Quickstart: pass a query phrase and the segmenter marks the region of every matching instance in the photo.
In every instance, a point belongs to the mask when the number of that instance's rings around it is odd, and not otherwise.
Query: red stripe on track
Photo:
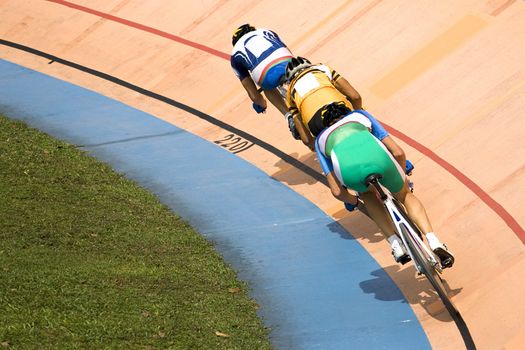
[[[108,14],[89,8],[66,1],[60,0],[46,0],[55,3],[75,9],[88,13],[116,22],[138,29],[163,37],[180,43],[192,47],[209,53],[227,60],[230,60],[230,55],[209,47],[180,37],[154,28]]]
[[[464,174],[455,167],[436,154],[430,149],[397,130],[383,123],[388,132],[432,160],[451,174],[469,189],[477,196],[503,220],[512,230],[525,245],[525,231],[513,217],[505,209],[480,187]]]
[[[443,159],[426,147],[399,131],[383,123],[389,133],[403,141],[407,144],[432,160],[451,174],[469,189],[477,196],[505,222],[512,231],[516,234],[523,244],[525,244],[525,231],[513,217],[498,203],[480,187],[455,167]],[[60,0],[46,0],[55,3],[88,13],[144,31],[166,38],[222,58],[226,60],[230,60],[230,55],[201,44],[196,43],[172,34],[165,32],[131,21],[66,1]],[[505,8],[514,2],[514,1],[510,0],[502,7]]]
[[[511,5],[516,1],[514,0],[509,0],[504,3],[498,8],[497,8],[489,15],[493,16],[497,16]]]

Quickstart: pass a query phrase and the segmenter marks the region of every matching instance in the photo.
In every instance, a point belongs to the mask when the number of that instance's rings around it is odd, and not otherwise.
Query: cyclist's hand
[[[406,175],[410,176],[411,175],[414,168],[415,168],[413,164],[407,159],[406,160],[405,171]]]
[[[414,166],[407,158],[406,163],[405,172],[408,176],[412,175],[412,172],[415,167]],[[414,185],[412,181],[408,180],[408,186],[411,192],[414,192]]]
[[[357,204],[355,205],[348,203],[345,202],[344,205],[346,209],[350,212],[354,211],[357,207]]]
[[[346,209],[350,212],[351,212],[358,208],[359,202],[359,196],[358,194],[354,197],[356,197],[356,203],[354,204],[344,202],[344,205]]]
[[[261,113],[265,113],[266,109],[266,107],[260,105],[254,102],[252,105],[253,109],[259,114]]]
[[[290,131],[295,140],[300,140],[300,136],[295,125],[294,119],[291,113],[287,113],[287,115],[286,115],[289,128]]]

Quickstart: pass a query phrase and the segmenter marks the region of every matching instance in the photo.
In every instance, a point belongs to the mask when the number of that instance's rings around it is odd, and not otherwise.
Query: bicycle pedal
[[[441,261],[441,265],[443,269],[452,267],[455,261],[454,256],[447,250],[440,247],[434,249],[434,252],[440,260]]]

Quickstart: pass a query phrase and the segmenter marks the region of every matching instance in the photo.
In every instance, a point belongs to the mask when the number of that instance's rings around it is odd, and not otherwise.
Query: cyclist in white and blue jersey
[[[244,24],[235,31],[232,37],[232,42],[233,46],[231,58],[231,65],[237,77],[238,77],[253,103],[253,107],[257,113],[262,113],[266,111],[267,103],[257,86],[261,87],[267,99],[285,116],[288,114],[288,109],[284,100],[278,88],[284,81],[284,77],[286,66],[292,55],[290,51],[275,32],[267,29],[258,29],[248,24]]]

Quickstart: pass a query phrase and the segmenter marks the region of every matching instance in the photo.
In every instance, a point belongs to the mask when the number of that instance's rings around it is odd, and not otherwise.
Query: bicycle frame
[[[375,179],[370,182],[371,187],[375,192],[377,197],[382,202],[390,217],[394,225],[397,234],[401,239],[403,244],[407,251],[419,274],[423,273],[422,267],[418,263],[411,248],[413,245],[406,242],[411,239],[426,257],[428,261],[437,272],[441,273],[442,269],[441,262],[430,249],[427,244],[423,241],[422,236],[417,228],[408,217],[401,205],[393,196],[388,189],[383,186]]]

